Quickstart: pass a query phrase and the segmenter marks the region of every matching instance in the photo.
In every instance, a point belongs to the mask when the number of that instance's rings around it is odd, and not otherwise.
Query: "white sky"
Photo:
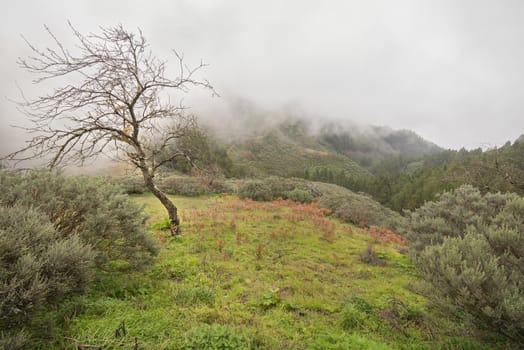
[[[130,31],[140,27],[155,53],[167,59],[172,48],[184,53],[188,63],[199,63],[201,58],[210,65],[204,73],[221,95],[219,99],[207,96],[187,97],[197,113],[221,117],[232,99],[246,99],[267,110],[278,109],[283,105],[297,105],[309,115],[334,119],[348,119],[362,123],[410,129],[445,148],[471,148],[495,146],[516,138],[524,132],[524,0],[458,0],[275,1],[224,0],[220,1],[178,0],[152,1],[91,0],[73,1],[5,0],[0,15],[0,139],[1,153],[12,150],[24,135],[7,125],[24,123],[23,117],[5,97],[18,98],[17,83],[25,92],[46,93],[31,85],[31,78],[17,67],[16,59],[29,53],[20,34],[42,47],[49,42],[42,27],[45,23],[67,44],[72,38],[66,27],[68,19],[82,32],[97,31],[98,26],[109,26],[121,23]]]

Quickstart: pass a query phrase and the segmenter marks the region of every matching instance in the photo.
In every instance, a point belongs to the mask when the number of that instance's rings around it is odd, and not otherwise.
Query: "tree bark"
[[[150,190],[153,194],[162,204],[167,211],[170,225],[171,233],[173,236],[180,235],[181,231],[180,226],[180,222],[178,217],[177,208],[174,204],[166,195],[166,194],[156,187],[154,182],[153,177],[146,169],[141,169],[144,179],[146,187]]]

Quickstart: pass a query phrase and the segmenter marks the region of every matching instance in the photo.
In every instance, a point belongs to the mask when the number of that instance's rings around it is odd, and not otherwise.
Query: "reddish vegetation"
[[[278,212],[279,214],[273,216],[294,222],[305,221],[311,221],[317,231],[321,234],[321,238],[329,242],[334,242],[336,238],[335,232],[337,227],[335,223],[325,217],[331,214],[330,210],[319,207],[318,201],[306,204],[280,199],[268,202],[261,202],[250,200],[231,200],[231,198],[219,198],[214,199],[210,209],[190,209],[183,212],[183,218],[188,221],[192,228],[196,228],[197,232],[204,228],[204,222],[212,221],[213,233],[218,239],[218,232],[233,230],[235,240],[238,245],[242,242],[241,234],[237,231],[239,221],[253,220],[256,210],[268,213]],[[361,222],[360,226],[369,234],[378,241],[389,243],[395,243],[401,246],[407,246],[407,240],[402,236],[386,228],[373,226],[369,227],[367,222]],[[291,233],[286,230],[277,229],[269,232],[270,239],[279,236],[286,236]],[[350,235],[355,229],[345,224],[342,229]],[[264,246],[260,245],[257,249],[257,257],[261,256]],[[217,239],[217,245],[221,250],[222,241]],[[240,211],[246,212],[241,217],[237,216]],[[282,213],[282,208],[288,209]],[[230,213],[234,213],[231,217]]]
[[[219,239],[217,240],[216,241],[216,242],[219,252],[223,252],[222,251],[224,244],[223,240]]]
[[[266,245],[260,244],[257,246],[256,255],[257,259],[261,259],[263,250],[264,250],[265,246]]]
[[[237,244],[241,244],[241,239],[242,241],[240,233],[235,233],[235,240]]]
[[[407,242],[406,238],[396,233],[395,232],[384,227],[371,226],[367,232],[378,241],[390,243],[395,243],[401,246],[406,246]]]

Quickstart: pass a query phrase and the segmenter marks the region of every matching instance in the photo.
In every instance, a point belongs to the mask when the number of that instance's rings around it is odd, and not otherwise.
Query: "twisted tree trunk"
[[[168,198],[166,194],[159,189],[155,184],[152,176],[147,169],[141,168],[142,173],[144,178],[145,185],[162,204],[167,211],[170,225],[171,233],[174,236],[181,234],[180,223],[178,216],[178,212],[177,208],[172,201]]]

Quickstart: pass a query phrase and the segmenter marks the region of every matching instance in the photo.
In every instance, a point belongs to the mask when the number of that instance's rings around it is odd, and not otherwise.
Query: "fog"
[[[130,30],[141,29],[157,55],[176,64],[171,48],[184,53],[187,64],[198,64],[201,59],[210,64],[203,73],[222,97],[216,99],[201,91],[194,91],[183,97],[194,113],[216,125],[229,127],[240,132],[245,124],[253,124],[253,114],[270,123],[285,115],[304,116],[316,122],[326,119],[410,129],[438,145],[448,148],[474,148],[500,145],[524,133],[524,103],[522,83],[524,79],[524,2],[504,0],[449,1],[328,1],[197,1],[192,0],[147,2],[139,1],[22,1],[6,1],[0,17],[0,78],[0,149],[3,153],[15,150],[28,135],[8,125],[26,123],[23,116],[9,100],[19,98],[17,86],[29,95],[44,94],[46,89],[31,85],[31,77],[17,66],[16,59],[30,54],[21,35],[41,47],[51,44],[42,26],[47,24],[67,46],[72,44],[72,37],[66,28],[68,19],[82,32],[97,31],[99,26],[110,26],[121,23]]]

